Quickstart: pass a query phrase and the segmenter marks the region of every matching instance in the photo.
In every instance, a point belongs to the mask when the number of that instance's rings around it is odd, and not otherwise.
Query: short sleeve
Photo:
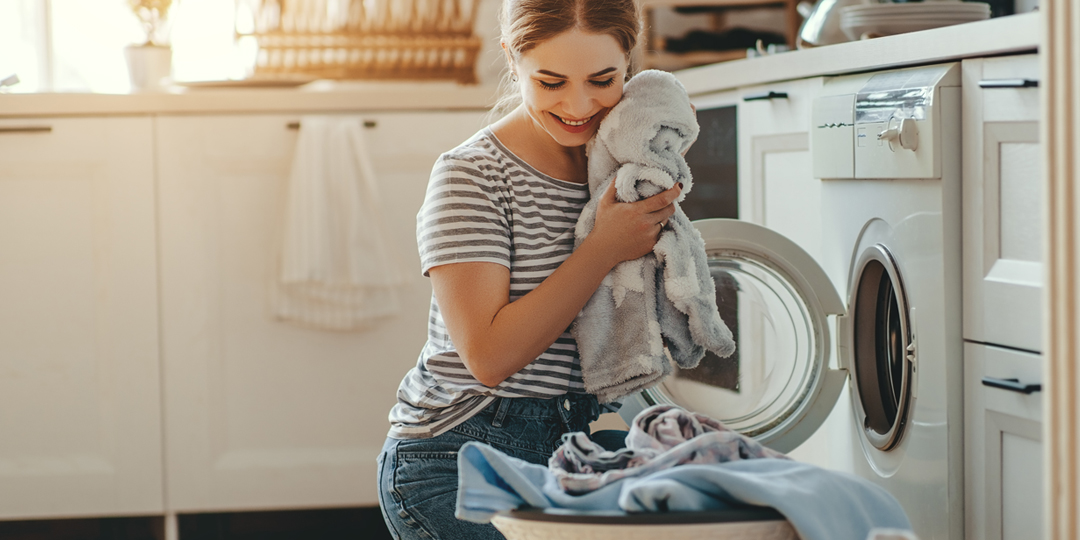
[[[433,167],[424,202],[417,216],[417,239],[423,275],[427,276],[431,267],[458,262],[493,262],[511,268],[511,239],[510,226],[500,181],[490,173],[485,174],[484,157],[477,153],[453,152],[442,155]]]

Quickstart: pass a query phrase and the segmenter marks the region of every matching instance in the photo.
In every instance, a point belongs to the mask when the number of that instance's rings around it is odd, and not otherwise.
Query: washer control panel
[[[933,179],[941,177],[941,159],[938,141],[941,135],[940,88],[960,85],[959,64],[947,64],[833,78],[825,83],[821,97],[815,99],[812,112],[811,147],[813,173],[816,178],[920,178]]]

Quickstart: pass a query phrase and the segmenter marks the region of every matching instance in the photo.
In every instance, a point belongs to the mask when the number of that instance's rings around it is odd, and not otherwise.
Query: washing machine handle
[[[918,326],[917,307],[910,307],[908,311],[909,330],[908,343],[906,347],[906,358],[910,364],[911,368],[911,381],[909,382],[910,394],[912,401],[918,397],[918,390],[917,377],[918,379],[917,344]]]

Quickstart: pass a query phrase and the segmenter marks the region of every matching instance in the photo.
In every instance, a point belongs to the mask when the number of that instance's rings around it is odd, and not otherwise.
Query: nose
[[[576,119],[580,119],[590,114],[592,109],[591,104],[592,99],[587,88],[578,85],[567,94],[563,104],[566,114]]]

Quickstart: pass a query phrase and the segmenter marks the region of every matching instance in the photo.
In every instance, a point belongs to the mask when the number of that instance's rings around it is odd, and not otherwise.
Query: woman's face
[[[582,146],[595,134],[604,115],[620,100],[628,64],[627,56],[614,37],[604,34],[594,34],[574,29],[553,37],[521,55],[515,67],[526,111],[536,127],[550,135],[559,144],[566,147]]]

